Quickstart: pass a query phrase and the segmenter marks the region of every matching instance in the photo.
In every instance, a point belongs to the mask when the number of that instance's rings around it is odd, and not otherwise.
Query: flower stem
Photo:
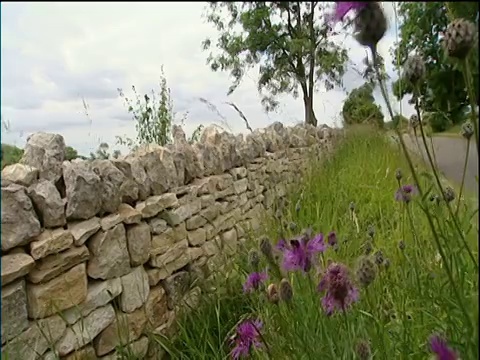
[[[427,208],[425,208],[425,213],[434,239],[439,252],[445,265],[445,270],[454,294],[457,300],[459,308],[460,308],[468,326],[473,331],[474,327],[470,317],[466,311],[463,300],[459,293],[449,265],[448,266],[447,258],[434,225],[432,217]],[[418,176],[417,175],[407,148],[403,139],[402,135],[398,129],[396,129],[397,134],[411,171],[420,195],[422,199],[424,198],[423,193]],[[377,78],[381,91],[383,97],[392,120],[393,120],[393,111],[388,98],[378,67],[378,63],[376,53],[376,49],[372,48],[374,68],[376,72]],[[422,134],[423,136],[423,130],[421,126]],[[466,244],[465,239],[463,239],[465,244]],[[436,175],[438,181],[438,176]]]
[[[467,146],[466,151],[464,164],[462,177],[461,184],[458,196],[457,205],[455,213],[455,216],[457,216],[460,208],[460,202],[464,185],[466,174],[469,157],[470,143],[470,139],[471,138],[467,139]]]
[[[474,131],[475,140],[477,149],[477,153],[480,153],[479,148],[478,120],[476,108],[477,104],[475,102],[475,96],[474,89],[472,83],[472,76],[469,65],[468,56],[463,60],[463,72],[465,81],[465,85],[467,89],[471,110],[471,120]]]

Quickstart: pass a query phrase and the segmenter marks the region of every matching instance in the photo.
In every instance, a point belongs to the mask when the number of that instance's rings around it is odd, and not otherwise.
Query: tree
[[[344,122],[346,125],[361,124],[374,124],[382,128],[384,124],[384,117],[379,106],[375,104],[373,93],[374,86],[367,81],[364,85],[351,91],[343,105],[342,112]]]
[[[5,144],[1,144],[1,167],[2,169],[6,166],[14,164],[19,162],[23,155],[24,151],[24,150],[14,145]]]
[[[80,157],[76,149],[73,148],[69,146],[66,146],[65,151],[65,160],[71,161],[72,160]]]
[[[229,71],[234,81],[227,94],[231,94],[239,86],[248,69],[259,66],[258,90],[262,98],[262,104],[266,111],[273,111],[279,106],[276,96],[283,93],[288,93],[298,98],[300,89],[303,97],[305,120],[307,124],[318,125],[313,106],[314,93],[322,82],[327,91],[340,84],[346,67],[347,51],[332,41],[332,30],[328,23],[328,14],[330,10],[324,2],[210,2],[207,20],[215,26],[219,33],[215,46],[220,51],[219,55],[209,54],[207,61],[213,71]],[[203,43],[204,51],[212,48],[212,40],[206,39]],[[237,26],[241,31],[234,31]]]
[[[424,111],[437,112],[448,115],[454,124],[463,121],[466,108],[469,104],[462,72],[457,63],[446,59],[444,51],[439,40],[451,19],[448,16],[444,2],[400,2],[398,11],[401,23],[400,28],[400,40],[394,47],[392,52],[394,56],[394,66],[402,66],[409,55],[414,52],[422,54],[426,67],[426,80],[420,89],[419,100]],[[472,2],[447,3],[454,16],[461,16],[478,23],[476,19],[478,12],[478,3]],[[394,94],[398,99],[402,99],[406,93],[411,93],[413,89],[409,88],[403,79],[399,79],[393,86]],[[470,65],[476,82],[475,87],[478,100],[478,48],[471,52]]]

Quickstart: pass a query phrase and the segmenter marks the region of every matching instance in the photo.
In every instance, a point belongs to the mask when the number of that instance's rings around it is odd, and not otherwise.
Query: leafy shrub
[[[449,117],[445,114],[441,112],[432,112],[430,113],[424,113],[423,120],[426,124],[428,124],[433,132],[441,132],[445,131],[453,125],[452,122]]]
[[[360,124],[366,124],[364,123],[373,124],[383,128],[384,122],[384,117],[379,106],[374,103],[375,100],[373,96],[373,85],[366,83],[358,88],[351,91],[351,92],[343,104],[342,113],[345,125]]]

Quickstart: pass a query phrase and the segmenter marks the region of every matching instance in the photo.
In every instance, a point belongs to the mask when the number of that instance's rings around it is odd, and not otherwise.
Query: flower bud
[[[293,290],[290,282],[286,279],[285,278],[281,280],[279,288],[279,299],[285,302],[289,302],[292,300],[293,294]]]
[[[471,49],[475,46],[477,34],[478,31],[476,26],[473,22],[460,18],[459,18],[452,21],[447,27],[442,41],[442,45],[449,57],[456,58],[461,60],[466,58]]]
[[[425,65],[423,58],[417,55],[415,55],[408,58],[404,64],[403,73],[404,78],[414,86],[416,85],[424,78],[426,70]]]

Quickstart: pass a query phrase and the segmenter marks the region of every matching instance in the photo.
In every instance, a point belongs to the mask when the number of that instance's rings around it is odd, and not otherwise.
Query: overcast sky
[[[186,132],[190,133],[200,124],[221,123],[222,119],[199,101],[200,96],[207,99],[225,116],[232,131],[245,132],[244,123],[233,109],[223,103],[231,100],[244,112],[253,128],[264,127],[277,120],[290,125],[304,120],[302,100],[286,96],[281,97],[282,105],[278,112],[266,114],[262,109],[256,86],[257,73],[255,69],[250,72],[241,85],[230,97],[226,96],[230,81],[227,73],[213,73],[206,64],[207,53],[201,50],[201,42],[208,37],[215,38],[216,31],[204,20],[205,3],[172,2],[60,3],[1,3],[1,118],[9,123],[8,130],[2,129],[2,142],[23,146],[28,135],[37,131],[55,132],[63,135],[67,144],[85,154],[96,149],[100,142],[107,142],[114,148],[122,148],[114,145],[116,135],[135,137],[134,123],[118,95],[117,88],[123,88],[128,96],[133,84],[143,93],[157,87],[162,63],[177,113],[189,112],[185,127]],[[339,88],[331,91],[316,93],[314,106],[319,123],[340,126],[339,114],[346,94]],[[390,29],[379,45],[379,52],[385,58],[388,72],[393,79],[398,78],[392,67],[389,51],[396,37],[393,3],[383,3],[390,22]],[[360,68],[366,51],[347,34],[343,33],[337,37],[349,50],[350,60]],[[356,71],[349,70],[344,79],[345,87],[350,90],[364,83]],[[408,116],[413,112],[404,102],[402,112]],[[375,95],[378,103],[386,109],[379,93]],[[88,117],[85,113],[82,97],[88,105]],[[400,104],[395,103],[397,112]]]

